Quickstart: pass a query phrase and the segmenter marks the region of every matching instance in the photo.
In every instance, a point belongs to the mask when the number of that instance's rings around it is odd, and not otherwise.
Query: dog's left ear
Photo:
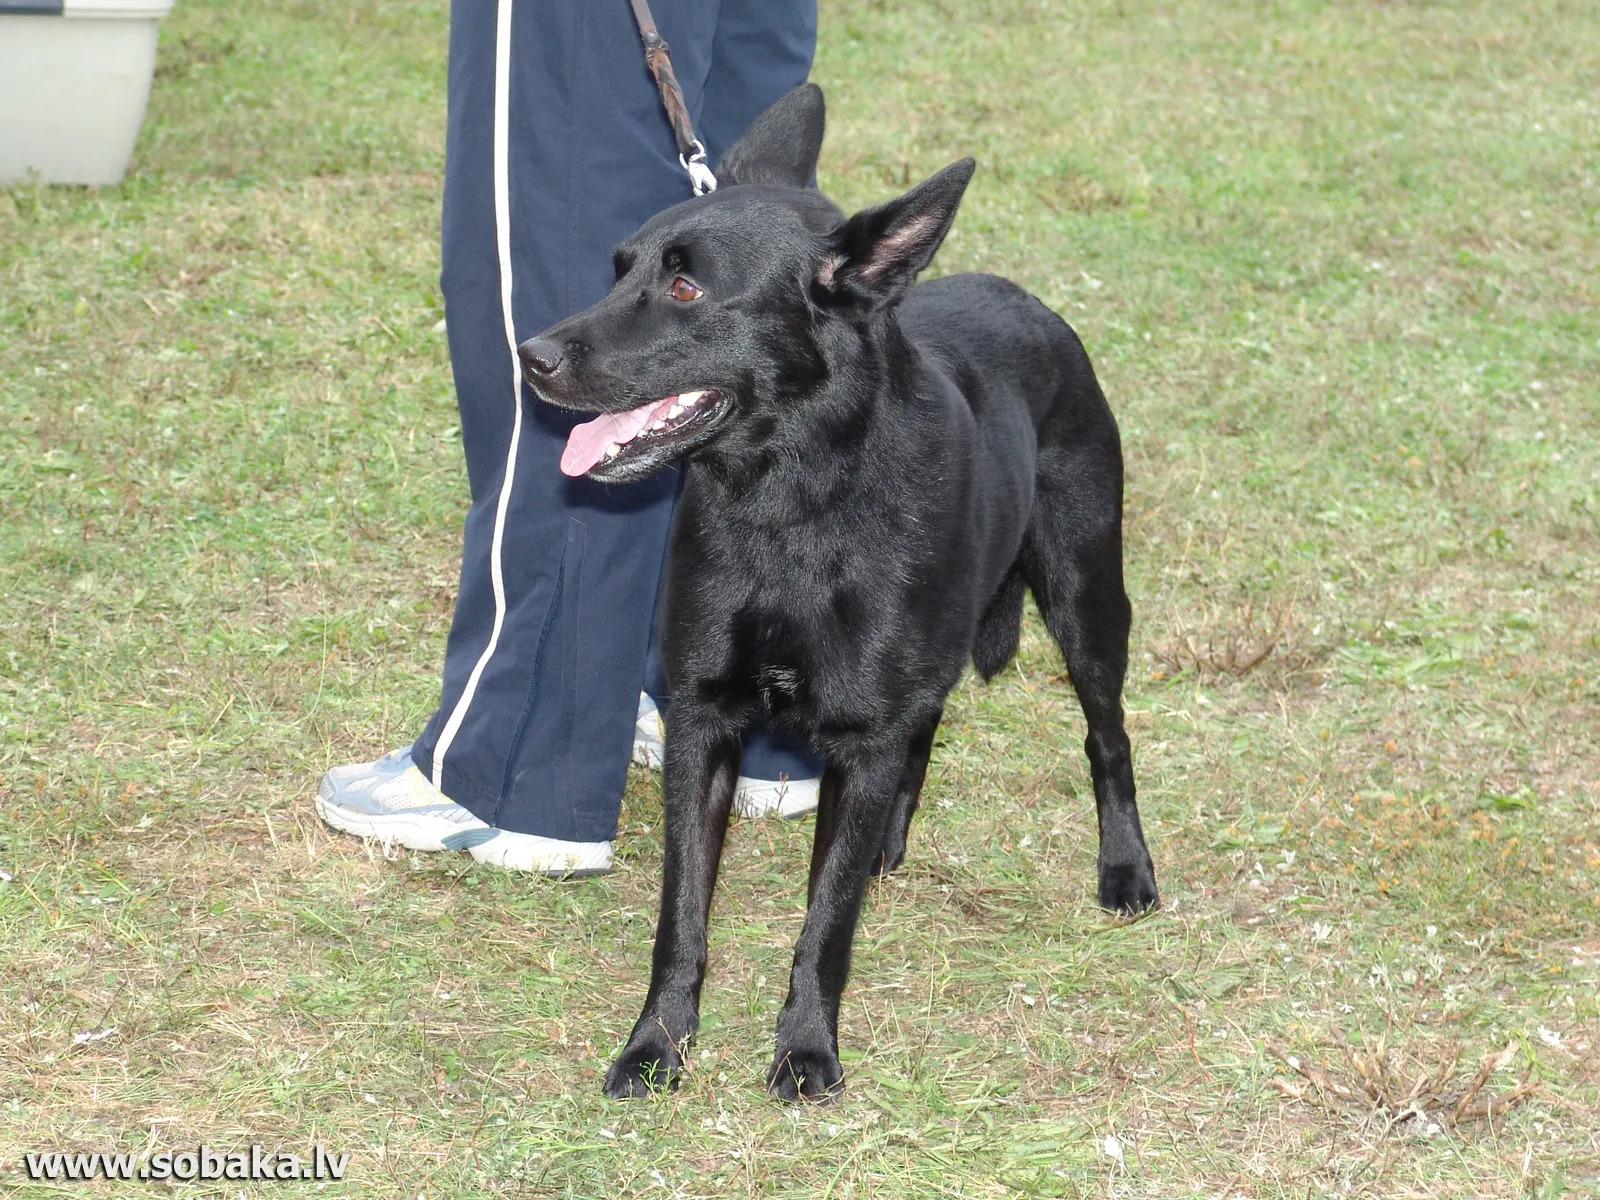
[[[822,89],[814,83],[805,83],[789,91],[761,114],[720,159],[716,170],[726,185],[761,184],[806,188],[815,173],[825,128],[825,107]]]
[[[893,304],[908,290],[919,272],[929,264],[947,234],[976,165],[971,157],[955,162],[893,201],[864,210],[847,219],[831,236],[831,244],[815,277],[825,295],[878,307]]]

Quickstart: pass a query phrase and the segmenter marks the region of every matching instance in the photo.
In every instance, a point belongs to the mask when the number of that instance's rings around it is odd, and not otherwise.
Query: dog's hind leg
[[[1131,612],[1122,577],[1120,522],[1120,470],[1114,476],[1105,470],[1103,449],[1053,447],[1048,460],[1043,452],[1034,512],[1023,550],[1024,571],[1046,625],[1062,651],[1089,728],[1085,748],[1091,767],[1100,836],[1098,898],[1103,907],[1125,913],[1139,912],[1159,902],[1156,884],[1137,809],[1129,739],[1124,728],[1121,695],[1126,671]]]
[[[676,1086],[688,1051],[688,1042],[698,1026],[698,1003],[707,960],[707,920],[740,762],[737,733],[700,719],[680,696],[669,714],[664,779],[665,837],[661,907],[653,953],[652,975],[643,1011],[625,1047],[608,1071],[603,1092],[614,1099],[638,1097]]]
[[[854,934],[871,867],[882,851],[885,830],[905,768],[909,737],[886,742],[883,738],[864,739],[841,754],[830,749],[826,788],[826,843],[814,843],[813,888],[806,920],[796,947],[788,998],[778,1018],[775,1056],[768,1074],[768,1089],[781,1099],[827,1099],[836,1094],[844,1076],[837,1054],[837,1024],[840,999],[849,971]]]
[[[904,861],[910,824],[918,805],[934,737],[943,712],[941,708],[933,711],[912,738],[894,805],[885,828],[883,848],[872,869],[875,875],[885,875],[897,869]]]

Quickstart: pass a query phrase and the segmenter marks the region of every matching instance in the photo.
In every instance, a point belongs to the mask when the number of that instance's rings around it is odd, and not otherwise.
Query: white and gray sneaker
[[[329,826],[343,832],[424,852],[467,850],[478,861],[509,869],[565,877],[605,873],[612,866],[611,842],[570,842],[496,829],[438,791],[411,761],[409,746],[369,763],[336,767],[323,775],[315,802],[316,812]]]
[[[781,779],[772,781],[740,776],[735,785],[734,808],[745,818],[755,818],[777,815],[784,819],[797,819],[815,811],[819,804],[820,779]],[[635,764],[654,770],[661,770],[664,759],[664,725],[657,705],[648,694],[642,692],[639,700],[632,756]]]
[[[652,770],[661,770],[664,762],[664,724],[657,705],[648,693],[640,692],[632,754],[633,763]]]
[[[775,815],[786,820],[794,820],[815,812],[819,804],[821,778],[796,779],[784,778],[773,781],[756,779],[740,776],[735,784],[734,807],[745,818],[758,818]]]
[[[348,764],[334,767],[328,770],[323,779],[322,788],[326,789],[331,784],[339,789],[354,792],[365,791],[380,781],[399,774],[412,764],[411,752],[413,747],[409,744],[386,754],[374,761]]]

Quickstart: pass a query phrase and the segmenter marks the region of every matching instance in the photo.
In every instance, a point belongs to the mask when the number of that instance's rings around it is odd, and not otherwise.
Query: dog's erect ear
[[[809,184],[815,172],[824,133],[825,111],[823,92],[817,84],[807,83],[792,89],[759,116],[748,129],[721,158],[717,170],[724,185],[763,184],[804,188]]]
[[[816,274],[817,283],[826,294],[875,306],[891,304],[900,298],[932,259],[946,236],[976,165],[971,157],[952,164],[893,201],[861,211],[845,221],[832,235],[831,246]]]

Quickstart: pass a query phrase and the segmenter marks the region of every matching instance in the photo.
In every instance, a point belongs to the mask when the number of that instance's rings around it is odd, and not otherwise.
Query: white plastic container
[[[110,184],[120,181],[126,171],[145,113],[154,66],[158,23],[170,11],[173,0],[0,0],[0,185],[26,179],[33,173],[47,183]]]

